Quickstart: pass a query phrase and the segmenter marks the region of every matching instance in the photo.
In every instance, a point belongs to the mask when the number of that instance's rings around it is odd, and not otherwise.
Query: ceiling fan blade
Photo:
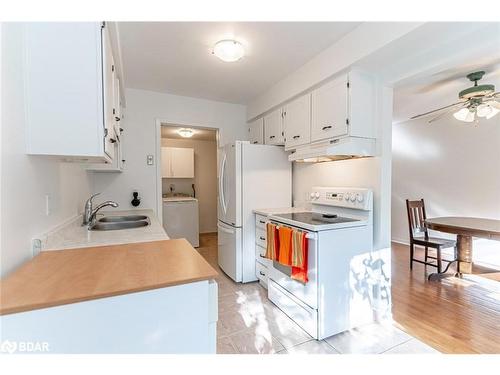
[[[485,102],[492,107],[493,107],[500,110],[500,102],[495,100],[489,100]]]
[[[463,105],[463,104],[468,102],[466,101],[462,101],[460,102],[454,103],[447,106],[443,107],[427,112],[411,117],[410,119],[415,119],[423,117],[431,114],[436,112],[444,110],[444,109],[453,108],[459,105]]]
[[[462,106],[455,107],[451,107],[447,110],[443,112],[437,116],[428,121],[428,123],[430,123],[434,122],[455,111],[460,108],[465,107],[468,103],[465,102],[460,104],[462,104]]]

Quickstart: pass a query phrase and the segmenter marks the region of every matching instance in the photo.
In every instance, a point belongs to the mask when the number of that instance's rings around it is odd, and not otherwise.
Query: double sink
[[[143,227],[150,225],[150,220],[148,216],[142,215],[127,215],[123,216],[106,216],[100,219],[90,226],[90,230],[101,231],[128,229]]]

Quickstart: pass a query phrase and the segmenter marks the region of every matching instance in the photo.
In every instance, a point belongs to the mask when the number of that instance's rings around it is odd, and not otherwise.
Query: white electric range
[[[373,297],[375,280],[373,280],[373,195],[371,190],[359,188],[314,187],[310,195],[312,209],[309,211],[270,215],[267,220],[279,226],[286,226],[306,232],[308,240],[308,282],[304,284],[290,278],[291,269],[276,262],[269,269],[268,298],[313,337],[319,340],[369,322],[373,321]]]

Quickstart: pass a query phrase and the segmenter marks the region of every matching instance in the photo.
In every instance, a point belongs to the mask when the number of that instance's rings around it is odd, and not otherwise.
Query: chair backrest
[[[423,199],[412,201],[407,199],[406,202],[408,218],[409,230],[410,237],[411,241],[414,237],[422,237],[422,233],[427,240],[428,237],[428,233],[424,223],[426,216],[424,200]]]

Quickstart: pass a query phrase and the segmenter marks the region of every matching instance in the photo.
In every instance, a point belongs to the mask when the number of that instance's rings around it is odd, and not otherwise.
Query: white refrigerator
[[[290,207],[292,203],[292,176],[291,163],[282,147],[265,145],[251,144],[245,141],[236,141],[221,148],[219,156],[218,182],[218,263],[222,270],[236,282],[249,282],[257,280],[255,273],[255,222],[253,210],[260,208],[273,208]]]

